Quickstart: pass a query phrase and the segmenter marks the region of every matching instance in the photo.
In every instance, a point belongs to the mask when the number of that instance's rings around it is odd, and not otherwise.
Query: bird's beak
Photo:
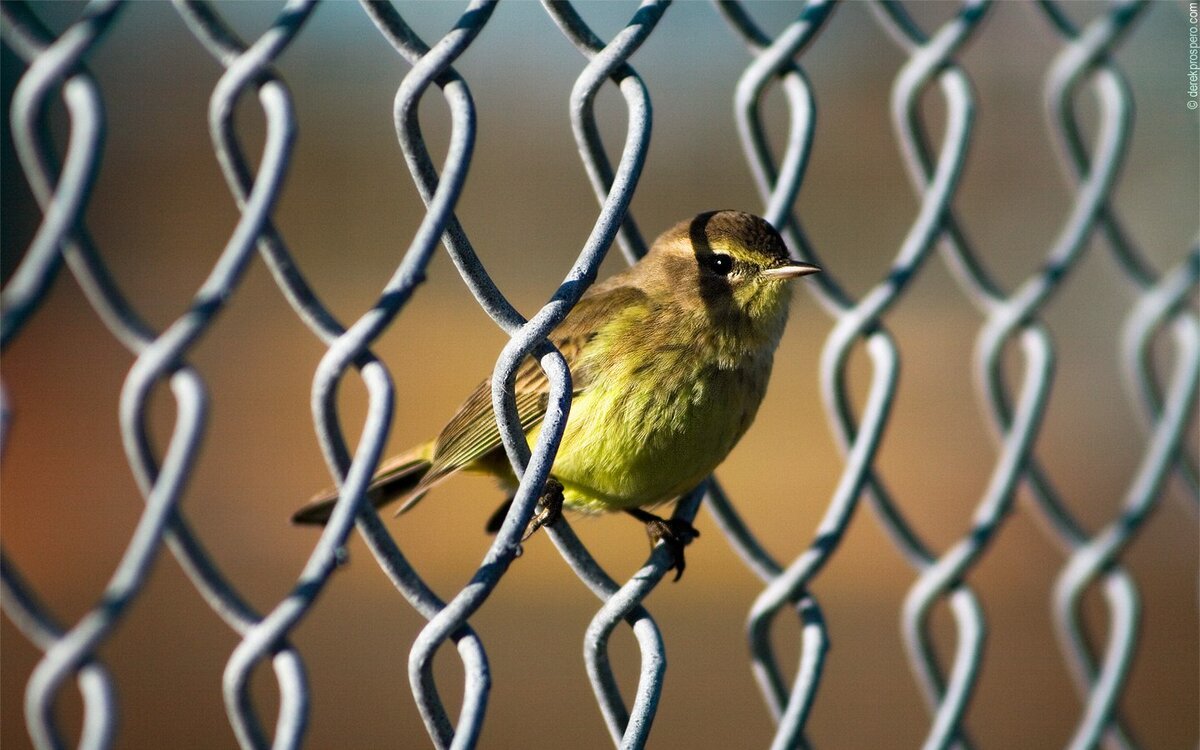
[[[788,260],[781,265],[761,270],[761,274],[766,277],[772,279],[787,279],[809,275],[815,273],[820,272],[821,268],[812,264],[796,261]]]

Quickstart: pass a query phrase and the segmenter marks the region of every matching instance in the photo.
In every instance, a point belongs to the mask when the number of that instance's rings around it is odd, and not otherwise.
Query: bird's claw
[[[671,554],[673,562],[670,569],[674,569],[676,573],[673,582],[678,581],[681,577],[686,566],[684,548],[701,534],[688,522],[680,518],[673,518],[663,519],[656,516],[646,520],[646,529],[652,545],[661,541]]]
[[[563,495],[563,485],[552,477],[547,479],[543,489],[543,493],[539,498],[539,506],[521,540],[523,542],[529,539],[540,528],[552,526],[561,517],[564,500]],[[514,500],[513,496],[509,498],[499,506],[489,519],[485,527],[487,532],[494,535],[498,533]]]
[[[543,492],[539,499],[539,509],[532,518],[528,528],[521,540],[522,543],[527,540],[541,528],[553,526],[562,515],[562,510],[564,501],[563,485],[557,480],[550,476],[543,487]]]

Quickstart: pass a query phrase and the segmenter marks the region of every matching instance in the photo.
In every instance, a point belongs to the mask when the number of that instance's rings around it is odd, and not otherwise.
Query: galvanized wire
[[[808,587],[844,534],[862,493],[867,490],[881,519],[904,554],[923,572],[923,581],[943,570],[901,516],[871,465],[895,395],[900,353],[880,318],[903,293],[941,232],[966,153],[972,108],[969,87],[951,59],[974,31],[986,7],[984,3],[964,3],[962,12],[931,38],[924,37],[897,4],[882,4],[880,16],[910,54],[910,60],[898,77],[893,96],[893,117],[907,156],[923,155],[929,172],[918,185],[922,202],[918,217],[884,280],[856,302],[836,282],[836,273],[818,276],[817,298],[838,321],[822,353],[823,395],[847,460],[841,481],[810,547],[780,574],[773,565],[757,565],[769,584],[752,607],[749,626],[756,673],[778,727],[774,747],[804,745],[802,728],[812,702],[829,642],[820,611]],[[793,211],[811,136],[814,105],[808,83],[794,58],[808,40],[810,26],[825,19],[823,3],[808,3],[800,17],[772,43],[736,4],[724,3],[721,8],[758,57],[744,75],[736,100],[739,128],[766,207],[764,215],[778,227],[801,258],[817,258]],[[947,685],[939,671],[922,624],[931,597],[907,608],[906,635],[918,673],[936,710],[928,747],[948,746],[957,737],[981,655],[983,622],[980,606],[970,590],[956,577],[949,588],[933,589],[934,595],[947,595],[959,629],[959,645]],[[790,696],[769,640],[770,620],[790,602],[804,617],[803,655]],[[779,166],[774,164],[758,111],[765,83],[771,75],[781,78],[792,118],[787,152]],[[946,135],[935,165],[930,163],[915,105],[936,74],[949,104]],[[850,350],[860,340],[866,347],[874,369],[861,420],[849,402],[846,379]],[[727,503],[713,504],[729,534],[744,539]],[[762,555],[751,551],[747,556],[762,560]]]
[[[44,216],[0,297],[0,347],[6,350],[36,313],[65,263],[109,333],[135,356],[120,397],[121,438],[146,506],[100,598],[76,624],[60,625],[8,556],[0,550],[0,602],[11,621],[44,654],[26,684],[25,721],[38,749],[65,746],[53,709],[67,679],[77,680],[84,706],[81,747],[111,747],[118,713],[112,677],[96,653],[136,599],[164,541],[213,612],[241,639],[225,665],[224,698],[231,728],[242,748],[298,747],[305,737],[311,695],[304,663],[290,638],[334,573],[354,527],[405,601],[428,621],[412,645],[407,668],[412,695],[435,748],[477,746],[493,681],[486,652],[470,622],[510,568],[550,471],[570,410],[571,373],[547,336],[587,290],[614,240],[631,264],[648,249],[629,208],[646,160],[652,127],[651,91],[628,60],[662,26],[668,0],[646,0],[608,42],[596,35],[571,3],[545,0],[545,12],[586,60],[571,92],[568,112],[586,176],[600,205],[592,230],[560,285],[527,321],[490,277],[455,212],[472,160],[478,124],[470,87],[453,65],[484,34],[496,1],[474,0],[445,35],[427,45],[388,1],[362,0],[363,10],[408,69],[398,82],[392,114],[397,140],[426,213],[373,302],[348,326],[329,313],[299,268],[271,216],[289,166],[298,118],[275,62],[308,25],[317,0],[289,0],[262,34],[247,43],[203,0],[174,0],[191,34],[224,70],[210,98],[209,125],[216,156],[240,215],[221,253],[189,304],[161,333],[144,323],[122,295],[83,220],[105,144],[104,98],[85,63],[119,16],[117,0],[93,0],[63,32],[54,36],[22,2],[2,3],[3,41],[28,64],[14,95],[11,129],[22,169]],[[1050,0],[1039,4],[1064,47],[1045,77],[1048,116],[1072,193],[1072,207],[1041,266],[1009,292],[990,276],[953,206],[971,141],[976,101],[958,56],[980,31],[988,0],[967,0],[936,30],[925,32],[899,1],[874,2],[877,19],[907,57],[893,84],[890,114],[919,206],[885,276],[857,299],[840,284],[839,258],[824,262],[795,210],[815,142],[816,100],[803,65],[812,43],[836,18],[830,0],[803,2],[794,21],[772,37],[734,0],[716,6],[752,56],[734,91],[734,119],[768,219],[780,230],[794,256],[826,267],[808,287],[834,322],[820,359],[821,393],[846,464],[811,540],[787,564],[770,555],[714,477],[679,501],[674,516],[690,522],[705,500],[726,539],[764,586],[750,609],[747,627],[752,668],[775,725],[772,748],[809,747],[807,727],[829,656],[830,632],[814,589],[865,496],[898,550],[918,574],[902,608],[902,629],[910,660],[933,713],[925,748],[970,747],[964,724],[983,656],[987,621],[969,578],[1012,512],[1018,487],[1025,486],[1049,535],[1067,554],[1051,607],[1064,652],[1085,702],[1071,748],[1138,746],[1117,708],[1139,637],[1140,594],[1121,557],[1158,506],[1168,481],[1180,483],[1194,513],[1200,501],[1197,465],[1184,440],[1200,385],[1200,322],[1189,300],[1200,283],[1200,244],[1165,273],[1154,270],[1122,225],[1111,199],[1132,127],[1132,92],[1112,58],[1147,4],[1120,0],[1081,29]],[[333,513],[288,594],[260,615],[222,574],[177,505],[196,463],[208,409],[205,382],[187,357],[238,287],[256,250],[288,304],[327,349],[314,374],[310,404],[317,437],[339,492]],[[411,298],[441,242],[481,308],[509,337],[492,370],[492,401],[505,448],[520,485],[502,526],[468,582],[447,600],[433,593],[364,497],[386,442],[396,404],[391,374],[371,348]],[[886,321],[936,250],[982,319],[973,365],[997,446],[995,464],[969,526],[944,553],[931,549],[913,529],[875,464],[895,402],[902,356]],[[1103,240],[1136,300],[1124,324],[1120,361],[1131,399],[1146,428],[1145,446],[1116,516],[1092,534],[1070,514],[1035,447],[1054,382],[1055,347],[1042,314],[1095,239]],[[568,565],[602,603],[583,635],[586,671],[611,740],[621,748],[646,747],[664,687],[667,638],[643,604],[673,563],[663,545],[623,584],[606,573],[563,519],[546,531]],[[514,388],[517,367],[532,355],[550,381],[549,407],[537,443],[529,447],[517,416]],[[421,100],[436,86],[450,111],[449,147],[440,167],[429,155],[418,114]],[[596,95],[611,81],[626,109],[626,135],[614,168],[596,122]],[[633,702],[627,706],[609,657],[609,640],[624,621],[641,651]],[[447,640],[457,648],[465,680],[459,716],[447,713],[431,664]],[[356,447],[348,446],[336,398],[351,367],[368,390],[367,412]],[[269,660],[281,698],[273,732],[267,732],[249,694],[250,675]],[[267,122],[262,154],[248,159],[232,114],[243,97],[255,97]],[[800,659],[790,682],[777,656],[771,630],[784,608],[800,617]],[[156,449],[148,436],[147,402],[165,384],[175,397],[175,422],[166,445]],[[1097,654],[1082,621],[1079,602],[1095,586],[1108,602],[1107,642]],[[783,95],[790,120],[781,156],[771,149],[763,102],[774,85]],[[954,616],[955,642],[949,665],[937,658],[929,617],[942,602]],[[850,357],[861,347],[872,365],[865,400],[854,404],[848,385]],[[67,107],[65,149],[60,165],[46,117],[47,101],[57,94]],[[919,104],[933,90],[946,103],[941,143],[933,144]],[[1082,91],[1096,95],[1099,125],[1090,144],[1075,112]],[[7,444],[12,404],[0,385],[0,450]],[[1017,383],[1003,361],[1014,349],[1020,356]]]
[[[754,671],[778,726],[773,748],[808,745],[802,731],[812,705],[828,646],[828,636],[817,599],[807,590],[807,581],[818,572],[846,528],[861,491],[855,484],[864,476],[862,470],[849,469],[817,532],[817,541],[785,571],[757,543],[718,486],[710,495],[710,505],[719,523],[742,556],[768,585],[751,610],[749,629]],[[782,231],[801,261],[815,259],[792,212],[812,144],[814,107],[808,83],[795,60],[819,30],[833,6],[822,2],[807,3],[798,19],[774,40],[769,39],[737,3],[720,3],[719,8],[756,57],[739,82],[734,104],[740,133],[757,182],[767,204],[764,216]],[[774,653],[769,630],[774,617],[788,604],[800,614],[802,633],[802,656],[790,696]],[[758,110],[767,85],[776,77],[783,83],[792,119],[785,155],[779,168],[774,165]],[[882,403],[890,401],[893,373],[873,380],[868,412],[883,417]],[[855,462],[861,468],[877,447],[880,431],[865,430]],[[831,306],[847,300],[830,276],[821,275],[824,301]],[[883,369],[888,369],[888,350],[874,345],[871,358]]]
[[[981,18],[985,3],[966,3],[962,13],[933,36],[926,36],[898,2],[875,5],[886,28],[913,57],[896,82],[893,110],[909,172],[931,218],[925,230],[915,228],[916,250],[907,257],[918,259],[939,230],[948,265],[989,321],[981,333],[976,366],[992,403],[1003,449],[971,529],[961,542],[935,561],[904,523],[879,484],[870,484],[877,509],[899,545],[923,572],[905,604],[905,634],[916,669],[937,711],[926,747],[944,747],[965,739],[958,730],[982,656],[984,621],[980,605],[963,583],[969,568],[977,562],[1011,509],[1015,488],[1027,472],[1036,472],[1034,482],[1045,485],[1031,452],[1049,394],[1054,352],[1045,328],[1034,320],[1034,310],[1062,281],[1084,239],[1091,204],[1083,201],[1074,225],[1052,249],[1051,260],[1042,273],[1011,297],[1000,290],[973,256],[948,202],[953,190],[937,190],[938,167],[959,168],[965,155],[966,130],[947,123],[944,157],[935,162],[915,107],[924,84],[935,72],[948,98],[950,117],[959,109],[969,116],[971,96],[966,78],[951,59]],[[777,225],[802,257],[814,258],[813,249],[792,211],[809,147],[814,104],[803,71],[795,62],[812,19],[822,19],[820,2],[807,4],[802,15],[772,43],[735,3],[720,3],[727,18],[747,40],[757,60],[748,68],[737,96],[738,121],[749,159],[766,204],[765,215]],[[768,638],[769,619],[788,602],[813,608],[815,601],[804,587],[846,530],[860,487],[846,500],[832,502],[811,548],[783,576],[722,497],[712,504],[725,530],[753,569],[770,584],[751,611],[750,629],[756,672],[776,721],[780,721],[787,692]],[[765,83],[773,76],[781,80],[792,117],[787,153],[778,167],[773,163],[758,111]],[[947,684],[939,671],[928,632],[928,616],[935,600],[948,596],[960,628],[957,651]],[[810,701],[826,646],[826,633],[812,627],[792,694],[792,706]],[[1125,363],[1141,363],[1132,378],[1151,414],[1161,414],[1163,401],[1149,369],[1145,330],[1140,328]],[[1000,356],[1013,338],[1021,341],[1027,369],[1015,403],[1003,381]],[[851,303],[829,274],[822,274],[817,298],[845,324]],[[1127,267],[1146,284],[1145,264],[1136,261],[1105,206],[1100,219]],[[1117,5],[1109,18],[1095,22],[1106,27],[1108,45],[1130,24],[1139,6]],[[1074,124],[1063,126],[1076,172],[1086,172],[1088,161]],[[1166,431],[1174,439],[1162,460],[1174,463],[1185,477],[1191,477],[1191,464],[1180,449],[1178,432]],[[873,390],[862,421],[879,414],[882,420],[894,393]],[[853,425],[848,406],[838,403],[847,389],[834,385],[825,394],[841,424]],[[794,721],[782,721],[776,739],[780,747],[803,743]],[[1174,403],[1194,393],[1195,384],[1181,371]],[[1130,632],[1113,631],[1114,648],[1127,648],[1136,641]],[[1110,701],[1087,713],[1108,721],[1116,710]],[[824,373],[836,373],[846,366],[827,350]],[[874,385],[895,380],[896,369],[884,370],[877,364]],[[1187,282],[1177,279],[1172,302],[1178,314]],[[892,280],[900,285],[913,271],[903,263],[894,269]],[[874,342],[880,357],[896,353],[888,338]],[[1077,613],[1059,614],[1069,631],[1078,634]],[[1090,194],[1106,200],[1112,182],[1104,180]],[[886,286],[873,291],[881,311],[889,303]],[[1162,463],[1144,469],[1147,479],[1162,480]],[[1122,117],[1116,112],[1103,118],[1105,128],[1121,127]],[[1075,638],[1076,661],[1087,660],[1083,638]],[[1182,431],[1186,418],[1175,414],[1167,426]],[[849,457],[844,481],[857,474],[857,464]],[[1119,677],[1112,677],[1106,696],[1119,694]],[[1103,143],[1121,142],[1121,136],[1101,133]],[[1112,164],[1119,158],[1120,146],[1101,163]],[[1180,361],[1192,365],[1191,350],[1183,351]],[[1094,741],[1081,729],[1080,747]],[[1059,505],[1053,518],[1068,518]],[[1085,57],[1078,67],[1096,63]],[[830,343],[840,339],[836,328]]]
[[[84,225],[78,221],[60,244],[63,255],[89,301],[115,338],[137,355],[154,345],[155,335],[126,303],[94,246]],[[167,540],[198,588],[213,607],[236,630],[244,627],[256,617],[223,579],[176,509],[171,506]],[[116,716],[109,687],[97,688],[104,678],[103,669],[92,662],[94,654],[87,654],[80,676],[90,687],[84,692],[88,710],[81,742],[88,747],[106,746],[111,740],[112,722]],[[33,60],[47,48],[51,40],[49,34],[23,4],[3,5],[5,39],[27,59]],[[18,574],[5,559],[5,610],[18,619],[38,618],[43,629],[51,628],[49,619],[32,600],[26,597]],[[149,496],[158,474],[155,458],[143,441],[130,461],[143,493]],[[26,166],[26,174],[35,193],[45,203],[52,180],[52,156],[47,149],[36,167]],[[96,88],[85,68],[76,61],[71,80],[81,86]],[[295,657],[293,653],[282,658],[281,669],[294,670]],[[17,130],[19,141],[34,130]],[[178,363],[179,372],[189,372],[185,363]],[[32,729],[42,734],[41,744],[46,745],[44,729]],[[25,611],[26,617],[12,614]]]
[[[1042,4],[1051,22],[1066,43],[1048,77],[1046,99],[1051,121],[1057,128],[1064,167],[1076,193],[1076,208],[1055,250],[1065,265],[1093,233],[1104,237],[1126,278],[1144,293],[1127,320],[1123,360],[1129,384],[1139,398],[1152,429],[1142,459],[1123,498],[1119,515],[1091,536],[1077,526],[1065,537],[1072,552],[1055,584],[1054,609],[1059,636],[1087,706],[1069,746],[1073,749],[1095,747],[1103,737],[1108,747],[1134,747],[1138,745],[1117,715],[1117,703],[1132,661],[1140,618],[1140,598],[1133,578],[1119,566],[1119,557],[1157,506],[1165,480],[1176,466],[1195,496],[1195,468],[1182,449],[1184,434],[1195,407],[1200,349],[1195,314],[1184,307],[1184,297],[1197,283],[1197,258],[1195,250],[1174,271],[1158,279],[1132,245],[1107,199],[1124,153],[1132,114],[1132,94],[1110,55],[1147,6],[1141,2],[1115,2],[1110,11],[1078,30],[1054,4]],[[1108,639],[1102,655],[1093,654],[1083,624],[1080,604],[1086,589],[1101,583],[1109,614]],[[1151,338],[1169,323],[1174,327],[1174,370],[1161,386],[1152,374],[1147,351]],[[1105,111],[1092,150],[1087,149],[1074,105],[1077,93],[1087,82]],[[1051,512],[1062,516],[1061,506]]]

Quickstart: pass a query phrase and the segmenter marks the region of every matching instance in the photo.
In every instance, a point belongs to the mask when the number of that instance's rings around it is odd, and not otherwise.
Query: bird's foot
[[[514,497],[508,497],[493,513],[489,518],[485,526],[486,533],[493,535],[497,534],[501,527],[514,500]]]
[[[543,493],[539,499],[539,507],[521,540],[523,543],[541,528],[551,526],[561,517],[563,504],[563,485],[552,477],[547,479],[543,489]],[[509,497],[490,517],[485,527],[487,532],[494,535],[499,531],[515,498]]]
[[[700,536],[700,532],[685,520],[678,518],[663,518],[642,510],[634,508],[624,511],[644,523],[652,546],[661,540],[673,557],[672,567],[676,572],[673,582],[680,579],[686,566],[684,548],[696,538]]]
[[[538,501],[539,508],[532,519],[526,532],[521,541],[524,542],[540,529],[544,527],[553,526],[562,515],[562,511],[564,500],[563,485],[557,480],[550,476],[543,487],[543,492]]]

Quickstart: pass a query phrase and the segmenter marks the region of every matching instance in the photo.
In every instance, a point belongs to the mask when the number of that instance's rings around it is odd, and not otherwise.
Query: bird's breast
[[[590,385],[574,398],[553,473],[564,484],[566,504],[582,511],[604,511],[665,502],[692,488],[720,464],[752,422],[764,394],[771,367],[771,351],[730,361],[704,355],[691,347],[666,346],[640,357],[613,357],[589,377]]]

